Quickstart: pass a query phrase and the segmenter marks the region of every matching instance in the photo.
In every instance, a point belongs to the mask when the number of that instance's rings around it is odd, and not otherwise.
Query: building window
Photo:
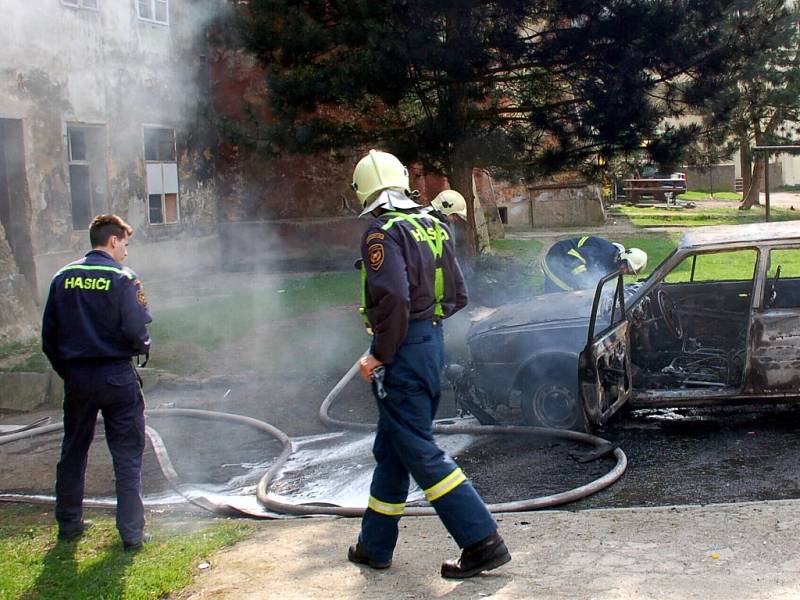
[[[61,0],[62,4],[67,6],[92,10],[99,10],[99,0]]]
[[[88,230],[92,215],[107,211],[106,174],[104,157],[105,139],[105,128],[101,126],[68,125],[67,124],[67,135],[68,166],[73,230]]]
[[[146,183],[148,203],[148,220],[150,224],[160,224],[177,223],[179,219],[179,192],[174,129],[165,128],[144,127],[144,148],[146,172]]]
[[[169,25],[169,19],[168,0],[135,0],[136,4],[138,18],[141,20],[164,25]]]

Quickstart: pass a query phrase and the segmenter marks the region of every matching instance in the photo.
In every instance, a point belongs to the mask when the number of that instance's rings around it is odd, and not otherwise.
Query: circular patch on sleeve
[[[384,261],[384,249],[383,244],[378,243],[376,244],[372,244],[368,249],[368,258],[371,270],[377,271],[380,269]]]
[[[140,280],[135,280],[134,284],[136,288],[136,295],[137,301],[143,308],[147,308],[148,304],[147,299],[143,290]]]

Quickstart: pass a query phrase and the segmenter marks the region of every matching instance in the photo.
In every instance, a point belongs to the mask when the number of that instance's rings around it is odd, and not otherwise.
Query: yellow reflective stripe
[[[134,278],[132,274],[119,268],[109,266],[89,265],[68,265],[59,270],[54,276],[55,277],[66,271],[71,270],[103,271],[108,271],[123,275],[130,279]]]
[[[390,516],[399,516],[403,514],[406,504],[404,503],[395,504],[381,501],[372,496],[369,497],[368,508],[369,508],[378,513]]]
[[[576,275],[587,271],[587,268],[585,264],[581,264],[574,268],[573,268],[571,272]]]
[[[589,238],[589,236],[585,236],[581,237],[577,245],[579,249],[581,247],[582,247]]]
[[[567,254],[575,257],[581,261],[583,263],[587,262],[585,260],[579,252],[575,249],[570,249],[567,253]]]
[[[460,484],[466,481],[466,477],[460,468],[457,468],[438,483],[424,491],[427,501],[432,502],[443,496],[451,491]]]
[[[573,291],[573,288],[564,282],[554,274],[551,271],[548,266],[545,257],[542,260],[542,268],[546,276],[552,280],[557,286],[566,291]]]

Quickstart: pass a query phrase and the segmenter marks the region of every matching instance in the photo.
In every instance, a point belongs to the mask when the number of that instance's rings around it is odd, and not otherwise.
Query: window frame
[[[106,124],[102,123],[65,122],[66,152],[68,181],[70,197],[70,213],[73,231],[88,231],[90,218],[101,209],[95,200],[96,191],[93,184],[99,181],[93,177],[93,167],[105,169],[105,165],[94,164],[90,158],[90,145],[98,141],[91,139],[91,133],[101,129],[104,136]],[[73,191],[73,180],[71,172],[73,166],[86,168],[89,186],[88,210],[89,218],[84,228],[76,228],[74,218]],[[83,136],[85,155],[83,159],[73,159],[73,141],[70,134],[71,130],[80,130]]]
[[[164,27],[170,27],[169,0],[133,0],[135,5],[135,10],[138,20],[147,23]],[[166,8],[166,21],[161,21],[156,19],[156,5],[160,3],[164,4]],[[152,14],[152,18],[142,16],[140,10],[140,2],[144,1],[148,3]]]
[[[143,161],[145,166],[145,205],[148,226],[156,227],[177,225],[181,223],[182,212],[180,202],[180,185],[178,169],[177,150],[177,138],[175,128],[156,124],[142,124]],[[167,130],[172,132],[172,152],[173,160],[153,160],[147,158],[147,150],[146,131],[154,129]],[[163,220],[160,222],[152,222],[150,215],[150,199],[151,195],[149,187],[149,180],[147,172],[147,165],[162,165],[162,190],[160,194],[161,200],[161,215]],[[167,209],[167,204],[166,197],[173,193],[168,193],[163,190],[163,165],[175,165],[176,175],[175,208],[176,219],[173,221],[166,221]]]
[[[800,305],[796,306],[782,307],[767,306],[767,295],[769,291],[770,282],[776,274],[773,270],[773,252],[790,251],[800,254],[800,245],[792,243],[786,243],[788,244],[774,245],[764,248],[765,258],[765,263],[763,289],[761,293],[761,299],[760,310],[763,311],[779,310],[800,311]],[[781,273],[781,279],[799,279],[800,275]]]
[[[659,278],[660,284],[665,285],[716,283],[751,281],[755,283],[758,278],[758,269],[760,250],[756,244],[729,248],[718,248],[688,252],[665,273]],[[711,255],[728,254],[749,251],[755,253],[755,260],[752,274],[749,278],[739,279],[699,279],[695,278],[698,257]],[[677,268],[691,258],[691,266],[689,272],[689,278],[684,281],[669,281],[668,279],[671,274],[676,273]]]
[[[97,5],[93,7],[94,6],[87,6],[83,3],[87,0],[60,0],[62,6],[63,6],[77,10],[86,10],[94,12],[100,12],[100,4],[101,0],[94,0]]]

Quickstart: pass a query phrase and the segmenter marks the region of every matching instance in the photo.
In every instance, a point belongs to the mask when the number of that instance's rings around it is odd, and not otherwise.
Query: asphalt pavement
[[[464,581],[443,580],[439,575],[439,562],[456,554],[456,548],[436,518],[409,518],[402,521],[400,540],[391,569],[378,571],[349,563],[345,558],[347,545],[356,539],[360,521],[353,519],[302,519],[269,523],[253,538],[211,558],[211,568],[199,575],[193,586],[179,595],[179,599],[278,598],[287,599],[400,598],[515,598],[619,600],[636,599],[760,599],[800,599],[800,500],[696,506],[517,513],[498,516],[500,528],[513,557],[510,563],[490,573]]]

